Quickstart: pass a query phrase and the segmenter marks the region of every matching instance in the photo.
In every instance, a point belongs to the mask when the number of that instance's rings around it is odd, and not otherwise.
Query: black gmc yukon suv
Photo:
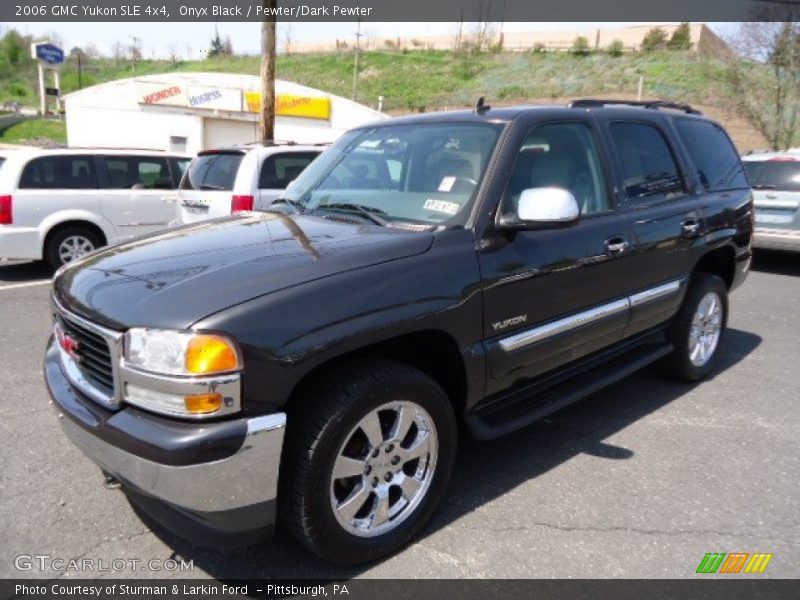
[[[479,103],[475,110],[401,118],[350,131],[312,163],[268,212],[245,213],[158,234],[96,252],[61,270],[53,281],[54,334],[44,359],[46,380],[66,435],[147,511],[169,526],[204,542],[253,541],[280,522],[314,553],[337,564],[364,563],[394,552],[418,533],[442,499],[455,459],[459,424],[480,440],[495,437],[524,426],[657,360],[671,376],[693,382],[712,371],[726,324],[729,292],[743,282],[749,266],[753,212],[751,191],[734,147],[722,127],[683,105],[582,100],[567,106],[492,109]]]

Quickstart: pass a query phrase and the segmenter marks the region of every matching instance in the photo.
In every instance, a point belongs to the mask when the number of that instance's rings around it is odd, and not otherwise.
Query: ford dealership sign
[[[62,49],[50,43],[35,44],[35,58],[49,65],[58,65],[64,62],[64,53]]]

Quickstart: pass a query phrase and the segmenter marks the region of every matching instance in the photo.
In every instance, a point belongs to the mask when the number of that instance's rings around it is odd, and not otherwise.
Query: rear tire
[[[727,289],[722,279],[717,276],[701,272],[693,274],[685,297],[680,309],[667,330],[667,337],[674,347],[674,351],[661,362],[662,371],[668,376],[681,381],[692,382],[702,379],[712,371],[717,361],[728,318],[728,302]]]
[[[102,246],[102,241],[96,233],[85,227],[77,226],[70,226],[59,230],[49,236],[44,252],[45,259],[53,269],[57,269],[64,265],[74,261]]]
[[[371,562],[391,554],[409,542],[422,528],[434,512],[444,493],[453,468],[457,444],[457,424],[451,403],[437,383],[425,373],[404,364],[386,360],[359,360],[325,372],[298,398],[290,415],[281,468],[280,512],[294,537],[324,560],[341,565],[356,565]]]

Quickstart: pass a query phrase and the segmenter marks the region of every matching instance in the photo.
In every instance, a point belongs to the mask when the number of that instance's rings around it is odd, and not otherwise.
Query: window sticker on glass
[[[426,209],[451,215],[457,214],[460,208],[459,204],[442,200],[432,199],[428,198],[425,202],[423,206]]]
[[[456,176],[446,176],[442,178],[437,191],[447,193],[451,191],[454,184],[456,180]]]

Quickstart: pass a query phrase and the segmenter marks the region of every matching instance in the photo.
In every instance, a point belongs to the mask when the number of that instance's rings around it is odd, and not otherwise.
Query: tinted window
[[[611,207],[603,172],[593,137],[588,126],[580,123],[559,123],[538,126],[530,132],[519,151],[510,179],[506,197],[513,205],[517,202],[522,191],[529,188],[546,187],[558,187],[571,191],[577,200],[583,214],[593,214],[609,211]]]
[[[291,181],[297,178],[308,165],[319,155],[315,152],[303,153],[294,153],[274,154],[267,157],[262,164],[259,180],[259,188],[264,189],[285,189]]]
[[[340,163],[332,173],[328,184],[340,184],[345,188],[358,190],[375,189],[397,189],[400,180],[399,172],[402,168],[402,163],[393,161],[401,166],[396,167],[397,176],[393,178],[387,159],[380,153],[365,150],[353,153]],[[468,168],[471,174],[471,167]]]
[[[19,187],[30,189],[76,189],[97,188],[93,157],[89,156],[50,156],[32,160],[26,164],[20,179]]]
[[[0,169],[2,169],[3,163],[4,163],[6,159],[4,157],[0,157]]]
[[[186,175],[181,182],[181,189],[198,190],[232,191],[238,170],[244,155],[244,153],[215,153],[198,155],[190,164]]]
[[[713,190],[721,190],[748,187],[738,154],[726,134],[719,126],[707,121],[692,119],[675,119],[675,125],[696,169],[699,180],[706,189]]]
[[[172,189],[173,186],[166,158],[147,157],[107,156],[102,159],[105,165],[107,176],[107,187],[113,189]]]
[[[765,161],[745,161],[744,163],[751,185],[757,189],[774,189],[780,191],[795,191],[800,192],[800,160],[784,159],[779,158]]]
[[[191,161],[187,158],[188,159],[175,159],[175,163],[177,166],[177,178],[179,182],[183,175],[186,171]]]
[[[680,174],[673,155],[664,137],[657,128],[649,124],[616,122],[611,124],[611,133],[622,163],[625,190],[630,199],[645,199],[653,197],[674,197],[684,192]]]

